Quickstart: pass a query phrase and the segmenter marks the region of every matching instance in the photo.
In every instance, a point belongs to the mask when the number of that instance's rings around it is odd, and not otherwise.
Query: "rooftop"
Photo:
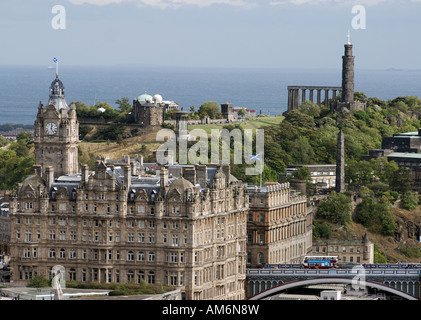
[[[421,159],[421,153],[417,153],[401,152],[393,152],[387,155],[388,158],[408,158],[417,159]]]

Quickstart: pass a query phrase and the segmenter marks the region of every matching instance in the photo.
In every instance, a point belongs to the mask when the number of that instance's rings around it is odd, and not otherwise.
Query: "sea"
[[[91,106],[99,102],[106,102],[117,109],[116,100],[127,96],[131,104],[134,98],[144,93],[152,95],[159,94],[166,100],[177,102],[183,110],[190,110],[190,106],[195,106],[197,111],[204,102],[215,101],[219,103],[230,102],[236,107],[242,107],[255,110],[257,114],[280,115],[287,110],[287,85],[332,86],[341,86],[341,69],[291,69],[191,68],[150,66],[60,66],[59,77],[65,88],[65,96],[67,103],[79,101]],[[33,124],[35,119],[39,102],[47,105],[50,85],[55,78],[55,68],[46,66],[0,66],[0,123]],[[364,92],[368,97],[377,97],[383,100],[389,100],[401,96],[421,96],[421,70],[400,70],[396,69],[378,70],[357,70],[355,72],[355,90]]]

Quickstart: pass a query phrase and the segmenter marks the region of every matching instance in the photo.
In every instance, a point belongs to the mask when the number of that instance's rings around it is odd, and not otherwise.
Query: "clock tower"
[[[48,106],[43,106],[40,101],[34,126],[35,164],[42,166],[42,174],[45,179],[46,167],[52,167],[54,171],[54,178],[64,175],[78,173],[78,159],[79,125],[76,113],[76,107],[73,103],[69,109],[64,96],[64,87],[57,74],[55,80],[51,83],[49,97]]]

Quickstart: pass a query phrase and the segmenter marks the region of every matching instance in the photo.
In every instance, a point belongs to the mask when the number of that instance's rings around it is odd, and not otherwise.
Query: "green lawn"
[[[266,116],[268,117],[255,117],[246,119],[242,122],[240,124],[242,128],[247,129],[251,129],[258,128],[271,125],[276,125],[280,123],[284,118],[284,116],[276,116],[272,117]],[[209,134],[211,134],[211,130],[213,129],[217,129],[221,130],[226,124],[207,124],[205,125],[189,125],[188,128],[189,131],[199,128],[204,130]]]

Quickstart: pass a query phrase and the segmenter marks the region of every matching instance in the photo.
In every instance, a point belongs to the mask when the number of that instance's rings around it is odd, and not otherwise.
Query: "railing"
[[[414,275],[416,276],[421,274],[421,269],[365,269],[357,268],[355,269],[246,269],[246,276],[262,276],[271,275],[294,276],[313,276],[317,275],[330,276],[344,276],[348,275],[353,276],[364,271],[363,273],[366,275],[370,275],[374,276],[379,275]]]

